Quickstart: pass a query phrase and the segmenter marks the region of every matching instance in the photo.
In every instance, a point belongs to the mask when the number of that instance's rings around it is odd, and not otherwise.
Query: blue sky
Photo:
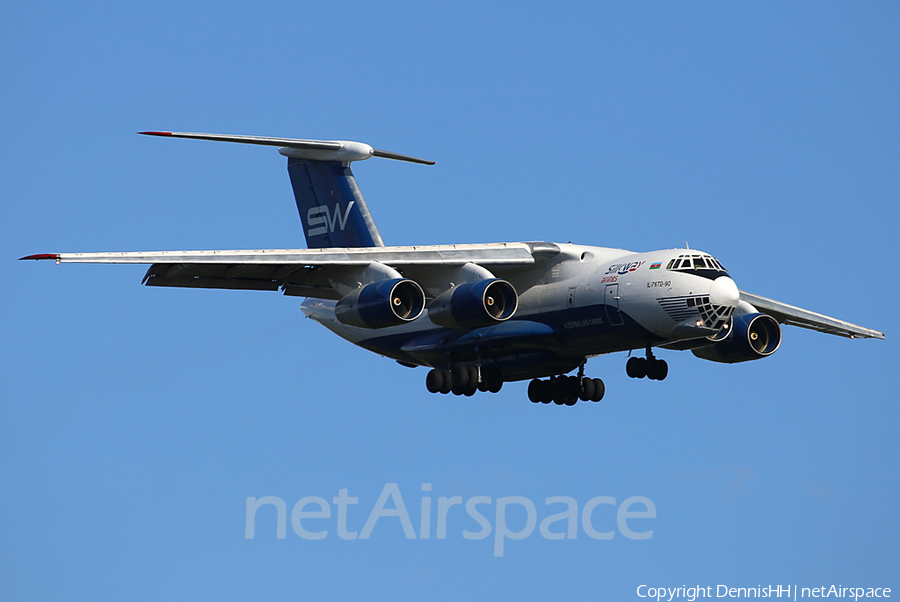
[[[418,3],[161,3],[134,5],[89,2],[7,5],[1,25],[3,138],[0,180],[3,402],[0,406],[0,597],[13,600],[466,597],[637,600],[636,586],[763,585],[898,587],[898,394],[894,263],[900,175],[900,13],[893,3],[517,3],[425,5]],[[433,168],[379,160],[354,164],[354,172],[387,244],[546,240],[645,250],[690,245],[718,256],[742,289],[884,331],[887,341],[853,341],[787,327],[781,349],[766,360],[727,367],[677,352],[661,352],[671,370],[665,383],[627,379],[624,353],[592,359],[587,370],[608,384],[605,401],[571,408],[530,404],[522,382],[470,398],[431,396],[424,389],[424,374],[360,350],[302,317],[299,300],[274,293],[141,288],[142,267],[18,263],[18,256],[45,252],[303,247],[283,158],[272,149],[137,137],[140,130],[172,130],[360,140],[379,148],[436,160]],[[538,522],[565,507],[544,505],[551,496],[573,497],[580,509],[597,496],[651,499],[657,518],[630,520],[636,530],[653,529],[650,540],[630,540],[616,530],[615,507],[598,505],[593,524],[616,535],[610,541],[590,539],[579,522],[576,539],[506,539],[503,557],[494,557],[497,504],[482,506],[495,529],[485,540],[463,538],[478,526],[458,505],[448,513],[447,539],[406,539],[398,517],[381,517],[368,540],[338,538],[336,515],[303,523],[329,532],[321,541],[277,537],[274,506],[258,511],[255,539],[244,539],[247,497],[279,496],[290,510],[303,497],[335,498],[343,488],[360,501],[348,509],[348,528],[359,532],[388,483],[396,483],[418,534],[422,497],[454,497],[523,497],[535,504]],[[525,526],[525,507],[512,505],[506,515],[511,531]]]

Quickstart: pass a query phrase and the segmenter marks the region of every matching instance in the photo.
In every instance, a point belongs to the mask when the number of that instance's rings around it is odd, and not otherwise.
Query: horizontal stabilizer
[[[205,140],[280,147],[281,154],[289,157],[312,160],[349,162],[368,159],[372,156],[434,166],[436,162],[376,149],[365,143],[349,141],[325,141],[254,136],[175,132],[144,131],[139,133],[145,135]]]

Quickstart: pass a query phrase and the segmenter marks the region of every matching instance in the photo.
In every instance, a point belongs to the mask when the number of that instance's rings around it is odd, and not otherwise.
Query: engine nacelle
[[[393,326],[413,321],[421,315],[425,306],[425,295],[421,287],[415,282],[409,279],[395,278],[369,284],[355,290],[338,301],[335,307],[335,316],[343,324],[371,329],[375,329]]]
[[[735,315],[732,320],[730,332],[719,340],[723,332],[709,339],[718,341],[713,344],[691,350],[695,356],[712,361],[726,363],[735,363],[763,358],[769,356],[779,348],[781,341],[781,330],[777,321],[769,315],[759,313]]]
[[[506,281],[499,279],[485,279],[460,285],[443,293],[434,300],[429,307],[429,317],[435,324],[451,328],[476,328],[493,325],[504,321],[512,317],[518,307],[518,296],[513,286]]]

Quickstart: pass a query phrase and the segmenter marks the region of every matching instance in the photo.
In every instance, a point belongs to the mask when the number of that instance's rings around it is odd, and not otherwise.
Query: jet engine
[[[699,358],[725,363],[735,363],[767,357],[773,353],[779,348],[781,341],[781,330],[777,321],[770,316],[760,313],[736,314],[732,320],[731,328],[727,331],[723,330],[709,339],[717,342],[707,346],[692,349],[692,353]],[[723,338],[723,332],[729,332]]]
[[[429,317],[435,324],[451,328],[477,328],[496,324],[511,318],[518,307],[518,296],[513,286],[507,281],[495,278],[480,280],[459,285],[437,296],[429,307]]]
[[[356,289],[339,300],[335,307],[335,315],[342,324],[371,329],[377,329],[413,321],[422,314],[425,304],[425,296],[421,287],[415,282],[409,279],[395,278],[372,283]]]

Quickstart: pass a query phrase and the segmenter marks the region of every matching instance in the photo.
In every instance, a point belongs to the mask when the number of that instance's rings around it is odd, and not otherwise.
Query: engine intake
[[[730,333],[725,329],[710,339],[716,341],[714,344],[691,350],[695,356],[712,361],[726,363],[735,363],[763,358],[769,356],[779,348],[782,339],[780,326],[774,318],[765,314],[756,313],[754,314],[741,314],[733,317],[731,324]]]
[[[429,317],[435,324],[451,328],[475,328],[497,324],[513,316],[518,306],[518,297],[514,288],[509,282],[499,279],[485,279],[460,285],[436,297],[429,308]]]
[[[425,295],[421,287],[415,282],[408,279],[396,278],[369,284],[357,289],[340,299],[335,307],[335,316],[343,324],[371,329],[378,329],[413,321],[421,315],[425,306]]]

